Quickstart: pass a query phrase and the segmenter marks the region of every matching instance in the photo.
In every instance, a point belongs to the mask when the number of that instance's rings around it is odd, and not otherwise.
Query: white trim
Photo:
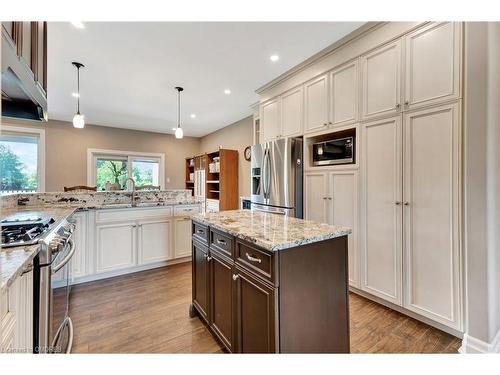
[[[491,343],[489,343],[473,337],[465,333],[462,341],[462,345],[459,349],[459,352],[463,354],[480,353],[500,353],[500,328],[496,334]]]
[[[95,186],[95,155],[106,155],[125,156],[129,159],[134,159],[138,157],[148,159],[160,160],[159,173],[159,181],[160,189],[165,189],[165,153],[152,153],[144,152],[128,151],[116,150],[100,149],[89,148],[87,151],[87,186]],[[130,174],[130,169],[127,173]]]
[[[8,125],[2,124],[0,131],[1,135],[4,131],[8,132],[28,134],[35,135],[39,138],[38,149],[37,167],[38,183],[38,192],[45,192],[45,130],[36,128],[15,126]]]

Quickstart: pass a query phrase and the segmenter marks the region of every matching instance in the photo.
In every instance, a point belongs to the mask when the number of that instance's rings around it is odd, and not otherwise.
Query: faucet
[[[129,177],[125,179],[124,184],[125,188],[127,186],[127,182],[130,180],[132,183],[132,190],[131,203],[132,207],[134,207],[136,206],[136,202],[135,191],[136,193],[135,181],[133,178]]]

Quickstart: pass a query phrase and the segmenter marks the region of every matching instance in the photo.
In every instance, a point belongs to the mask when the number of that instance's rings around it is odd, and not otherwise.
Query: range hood
[[[2,102],[1,111],[2,117],[20,118],[25,119],[41,121],[46,121],[47,104],[47,100],[45,91],[38,82],[34,79],[34,75],[30,68],[23,58],[17,55],[16,46],[2,26],[1,70],[1,89],[2,93],[1,104]]]

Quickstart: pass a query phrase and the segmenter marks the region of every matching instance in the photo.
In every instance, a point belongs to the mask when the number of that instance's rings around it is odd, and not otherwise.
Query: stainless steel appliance
[[[70,262],[75,252],[75,247],[72,237],[75,225],[65,220],[39,242],[41,248],[39,253],[35,276],[35,286],[38,291],[39,295],[35,300],[34,323],[35,331],[34,344],[36,353],[70,353],[72,348],[74,331],[72,322],[69,313],[70,294],[71,288],[70,282],[71,274]],[[55,289],[54,279],[58,281],[59,288]],[[53,309],[56,304],[58,310]]]
[[[319,166],[326,165],[333,165],[354,163],[354,137],[346,137],[319,142],[313,144],[313,165]]]
[[[303,217],[303,168],[302,164],[303,146],[303,142],[301,138],[287,138],[252,146],[251,153],[251,209],[301,218]]]

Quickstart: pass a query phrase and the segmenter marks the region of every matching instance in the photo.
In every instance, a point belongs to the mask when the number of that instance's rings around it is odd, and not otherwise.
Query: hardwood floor
[[[191,301],[191,267],[190,262],[172,266],[74,286],[72,290],[70,315],[73,321],[75,333],[73,349],[73,353],[219,353],[223,352],[221,347],[198,318],[190,319],[187,312]],[[351,337],[351,353],[456,353],[461,341],[454,337],[352,293],[350,299]]]

